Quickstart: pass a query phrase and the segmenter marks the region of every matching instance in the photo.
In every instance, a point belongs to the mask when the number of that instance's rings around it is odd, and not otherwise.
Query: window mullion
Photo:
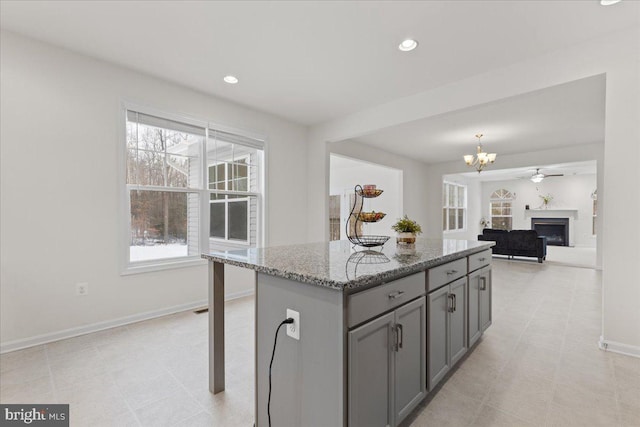
[[[201,176],[200,203],[200,214],[201,216],[199,220],[200,230],[200,250],[203,252],[209,252],[210,222],[210,206],[209,175],[207,153],[207,145],[209,137],[209,130],[207,126],[205,129],[205,135],[200,152],[201,152]]]
[[[229,233],[228,229],[229,225],[229,201],[226,195],[225,197],[225,203],[224,201],[225,209],[225,240],[229,241]]]

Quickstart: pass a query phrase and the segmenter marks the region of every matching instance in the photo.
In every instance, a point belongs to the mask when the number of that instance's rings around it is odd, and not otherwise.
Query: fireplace
[[[569,246],[569,218],[531,218],[531,229],[536,230],[539,236],[547,236],[547,244],[557,246]]]

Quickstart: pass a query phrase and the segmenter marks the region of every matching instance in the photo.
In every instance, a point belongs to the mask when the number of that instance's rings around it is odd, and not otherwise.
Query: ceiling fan
[[[541,182],[544,179],[549,177],[553,177],[564,176],[564,174],[546,174],[540,173],[540,169],[536,167],[536,172],[530,177],[529,178],[532,182],[537,183]]]

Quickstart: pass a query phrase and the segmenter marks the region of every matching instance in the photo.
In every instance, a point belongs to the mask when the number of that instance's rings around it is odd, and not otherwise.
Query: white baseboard
[[[609,351],[626,355],[634,357],[640,358],[640,347],[630,345],[608,340],[606,340],[601,336],[598,344],[599,348],[605,351]]]
[[[183,304],[165,308],[95,323],[31,337],[7,342],[0,343],[0,354],[61,340],[104,330],[172,314],[202,308],[208,306],[208,300],[202,300],[194,302]],[[225,298],[225,302],[254,294],[253,288],[245,291],[229,294]]]

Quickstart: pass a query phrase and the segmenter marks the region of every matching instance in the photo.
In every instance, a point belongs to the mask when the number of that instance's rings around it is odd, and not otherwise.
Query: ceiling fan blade
[[[555,177],[564,176],[564,174],[544,174],[545,178],[550,177]]]

